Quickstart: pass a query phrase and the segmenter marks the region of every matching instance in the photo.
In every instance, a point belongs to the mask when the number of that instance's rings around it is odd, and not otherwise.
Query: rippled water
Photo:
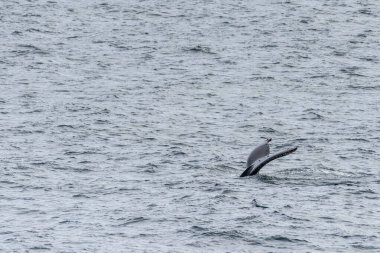
[[[113,0],[71,1],[13,0],[0,2],[0,251],[5,252],[365,252],[380,252],[380,152],[380,76],[379,72],[380,6],[379,1],[315,1],[272,1],[268,0],[244,1],[122,1]],[[262,142],[261,137],[271,137],[273,151],[292,145],[300,147],[295,153],[268,164],[257,177],[239,178],[250,150]]]

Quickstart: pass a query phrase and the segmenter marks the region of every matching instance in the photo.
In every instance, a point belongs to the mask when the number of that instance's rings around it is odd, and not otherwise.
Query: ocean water
[[[0,252],[380,252],[380,71],[380,2],[373,0],[314,0],[162,1],[82,0],[78,1],[10,0],[0,4]],[[257,176],[240,178],[250,151],[264,140],[272,137],[271,152],[293,145],[298,147],[297,152],[267,164]]]

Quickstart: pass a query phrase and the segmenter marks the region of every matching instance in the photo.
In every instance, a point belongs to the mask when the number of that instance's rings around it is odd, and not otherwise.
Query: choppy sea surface
[[[10,0],[0,2],[0,252],[380,252],[380,1],[362,1],[294,0],[158,1],[86,0],[76,1]],[[263,141],[262,137],[272,138],[272,151],[294,145],[299,147],[295,153],[271,162],[262,169],[259,176],[239,178],[251,150]]]

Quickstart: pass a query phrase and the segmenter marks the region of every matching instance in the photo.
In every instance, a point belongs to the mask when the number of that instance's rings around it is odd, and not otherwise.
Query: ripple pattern
[[[379,1],[315,1],[269,0],[210,1],[104,0],[80,1],[11,0],[0,3],[1,36],[0,44],[0,252],[380,252],[380,173],[380,76],[379,72],[380,6]],[[296,153],[266,165],[257,177],[239,178],[249,152],[262,141],[261,137],[271,137],[273,151],[291,144],[300,146]]]

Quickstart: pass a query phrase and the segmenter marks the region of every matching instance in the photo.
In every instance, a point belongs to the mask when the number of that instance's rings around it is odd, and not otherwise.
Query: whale
[[[272,161],[281,157],[286,156],[296,151],[298,147],[292,147],[284,149],[272,154],[270,154],[269,142],[271,142],[271,138],[265,140],[265,142],[258,146],[252,151],[248,157],[246,165],[246,170],[239,176],[241,177],[252,176],[258,174],[261,169],[267,164]]]

